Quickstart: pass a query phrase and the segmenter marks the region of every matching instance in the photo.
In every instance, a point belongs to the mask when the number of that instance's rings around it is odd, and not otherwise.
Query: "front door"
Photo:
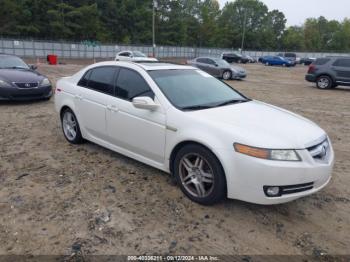
[[[158,163],[164,163],[165,150],[166,122],[166,116],[161,106],[156,110],[152,111],[148,110],[135,108],[132,103],[132,98],[140,96],[150,96],[157,104],[157,99],[147,83],[139,73],[133,70],[125,68],[121,68],[116,83],[116,97],[110,99],[109,111],[107,109],[107,125],[109,138],[110,142],[116,146],[126,150],[130,153],[137,155]]]

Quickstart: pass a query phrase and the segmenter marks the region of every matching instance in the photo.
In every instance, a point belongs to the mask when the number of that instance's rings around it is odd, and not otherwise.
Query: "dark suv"
[[[242,63],[244,64],[249,62],[249,59],[241,54],[233,52],[234,53],[223,53],[221,56],[221,58],[225,60],[229,63]]]
[[[326,89],[333,88],[340,85],[350,86],[350,56],[346,56],[342,57],[332,57],[320,58],[310,65],[308,72],[305,77],[306,80],[310,82],[315,82],[318,88],[322,89]]]

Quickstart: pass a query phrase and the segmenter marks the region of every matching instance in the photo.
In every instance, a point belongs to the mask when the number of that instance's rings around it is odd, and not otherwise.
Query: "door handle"
[[[77,95],[77,93],[74,97],[79,100],[82,100],[82,96],[81,95]]]
[[[107,110],[114,112],[118,112],[118,110],[117,106],[113,105],[108,105],[106,106]]]

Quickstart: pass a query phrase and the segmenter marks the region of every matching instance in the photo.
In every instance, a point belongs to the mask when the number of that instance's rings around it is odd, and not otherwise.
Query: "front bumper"
[[[303,160],[299,162],[276,161],[260,159],[248,156],[231,151],[223,151],[219,153],[225,159],[221,159],[226,174],[228,198],[237,199],[253,203],[267,205],[285,203],[314,193],[325,187],[330,182],[334,161],[334,153],[332,147],[330,146],[328,158],[323,162],[319,162],[312,157],[307,149],[303,150],[296,150]],[[264,191],[264,186],[278,186],[287,187],[297,185],[305,184],[312,183],[312,188],[308,190],[301,192],[286,194],[276,197],[267,197]]]
[[[245,73],[240,73],[242,72],[238,73],[234,73],[233,71],[232,78],[233,79],[242,79],[246,78],[247,74]]]
[[[0,100],[13,100],[18,101],[31,100],[42,99],[46,99],[51,97],[53,93],[51,84],[49,86],[30,88],[20,88],[14,87],[4,88],[0,88]]]

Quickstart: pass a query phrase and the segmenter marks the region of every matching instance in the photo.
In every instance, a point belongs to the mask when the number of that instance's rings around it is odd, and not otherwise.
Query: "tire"
[[[226,178],[222,167],[219,161],[213,153],[205,147],[195,144],[191,144],[185,146],[179,150],[174,160],[174,172],[175,178],[182,191],[188,198],[197,203],[204,205],[211,205],[220,201],[226,197]]]
[[[63,133],[67,141],[72,144],[79,144],[83,143],[83,139],[78,121],[75,115],[71,109],[67,108],[62,112],[61,119],[61,124]]]
[[[325,75],[322,75],[318,77],[316,83],[317,88],[322,89],[329,89],[333,87],[333,81],[330,77]]]
[[[226,80],[230,80],[232,77],[232,72],[231,72],[227,70],[225,71],[224,71],[222,75],[222,79]]]

